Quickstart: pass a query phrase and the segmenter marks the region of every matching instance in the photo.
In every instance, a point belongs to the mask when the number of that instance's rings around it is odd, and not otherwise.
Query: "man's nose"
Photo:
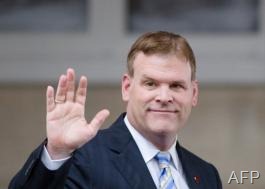
[[[164,87],[160,87],[157,94],[156,98],[156,102],[165,103],[169,103],[173,102],[173,98],[172,94],[170,90],[167,86],[162,86]]]

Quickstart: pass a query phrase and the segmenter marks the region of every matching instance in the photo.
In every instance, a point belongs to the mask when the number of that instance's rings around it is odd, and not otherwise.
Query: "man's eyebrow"
[[[151,80],[155,80],[155,79],[145,74],[144,74],[142,78],[145,79]]]
[[[175,80],[177,81],[172,81],[172,84],[180,84],[185,85],[186,83],[186,81],[182,80]]]
[[[177,84],[185,86],[187,85],[187,82],[185,80],[179,79],[181,80],[172,80],[174,81],[170,82],[171,86],[173,84]],[[150,80],[156,82],[154,81],[158,81],[156,79],[149,76],[145,74],[143,75],[141,80]]]

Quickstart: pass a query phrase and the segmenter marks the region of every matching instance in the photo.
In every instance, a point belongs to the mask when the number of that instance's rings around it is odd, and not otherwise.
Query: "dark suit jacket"
[[[156,187],[142,156],[136,144],[128,130],[123,120],[125,115],[123,113],[109,129],[101,130],[94,139],[79,149],[75,151],[71,159],[66,162],[58,171],[50,171],[45,168],[40,159],[41,153],[43,148],[43,144],[33,152],[23,167],[19,172],[12,180],[8,189],[35,189],[54,188],[58,189],[62,188],[73,189],[155,189]],[[191,189],[221,189],[222,185],[217,171],[213,165],[209,164],[177,144],[176,149],[183,167],[187,182]]]

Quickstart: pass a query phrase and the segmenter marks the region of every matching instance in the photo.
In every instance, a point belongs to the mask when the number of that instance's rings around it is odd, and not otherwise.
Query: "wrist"
[[[60,148],[52,146],[49,142],[46,144],[46,148],[49,155],[52,160],[64,159],[70,157],[72,153],[72,151],[64,149],[65,148]]]

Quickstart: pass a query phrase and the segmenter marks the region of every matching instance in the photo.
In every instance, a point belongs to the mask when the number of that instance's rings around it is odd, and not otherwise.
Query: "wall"
[[[126,55],[131,44],[138,36],[138,33],[131,33],[126,29],[128,14],[127,1],[119,0],[89,0],[87,18],[89,29],[85,32],[0,32],[0,61],[1,65],[0,74],[0,83],[5,83],[12,82],[21,83],[51,81],[56,81],[58,74],[71,65],[79,72],[83,72],[90,76],[90,80],[96,83],[117,83],[124,69],[124,64],[126,61]],[[247,83],[249,84],[264,83],[265,79],[265,66],[264,62],[265,54],[265,1],[260,0],[258,13],[260,28],[259,32],[245,32],[231,33],[227,32],[209,33],[186,32],[181,34],[187,38],[195,52],[198,61],[200,65],[198,69],[198,76],[200,80],[206,83]],[[156,30],[161,30],[160,26],[156,25]]]

